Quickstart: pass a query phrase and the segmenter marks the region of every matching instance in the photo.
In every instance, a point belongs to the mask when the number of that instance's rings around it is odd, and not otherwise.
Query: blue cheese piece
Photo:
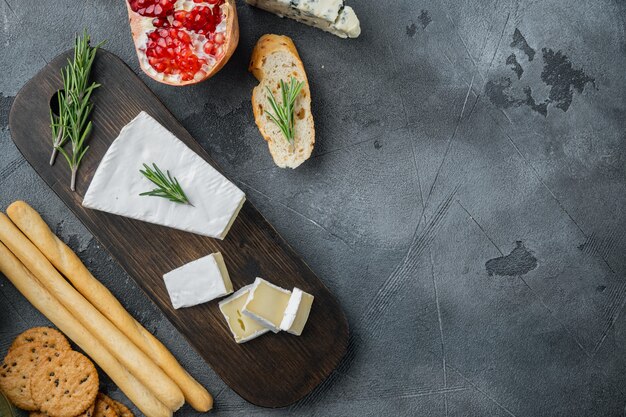
[[[291,16],[295,14],[299,14],[298,9],[293,9],[291,4],[291,0],[246,0],[247,3],[254,6],[275,14],[282,18],[285,17],[296,18]]]
[[[291,0],[291,6],[299,11],[304,15],[316,18],[321,19],[327,22],[335,22],[343,5],[343,0]]]
[[[233,287],[221,253],[217,252],[184,265],[168,273],[163,276],[165,284],[173,306],[176,309],[184,307],[189,307],[204,303],[227,295],[233,292]]]
[[[265,327],[254,319],[242,314],[243,307],[247,301],[250,289],[254,286],[251,284],[242,288],[226,299],[219,302],[219,308],[224,316],[236,343],[245,343],[270,331]]]
[[[124,127],[110,147],[100,163],[84,198],[82,205],[87,208],[98,210],[206,236],[222,239],[226,236],[245,200],[245,194],[225,177],[145,112],[141,112],[137,117]],[[189,199],[192,205],[174,203],[164,198],[139,195],[155,188],[154,184],[140,173],[144,163],[151,166],[154,162],[164,172],[169,171],[179,182]]]
[[[257,278],[249,291],[248,298],[243,308],[242,313],[277,334],[281,329],[281,325],[291,297],[291,292],[272,284],[261,278]]]
[[[360,34],[360,23],[353,9],[344,5],[343,0],[246,0],[247,3],[254,6],[275,14],[281,17],[287,17],[334,34],[343,38],[357,38]]]
[[[361,32],[360,23],[356,14],[352,8],[346,5],[341,11],[338,18],[332,26],[330,32],[338,36],[342,37],[357,38]]]
[[[297,288],[294,288],[291,295],[280,326],[281,329],[295,335],[300,336],[308,319],[314,298],[313,296]]]

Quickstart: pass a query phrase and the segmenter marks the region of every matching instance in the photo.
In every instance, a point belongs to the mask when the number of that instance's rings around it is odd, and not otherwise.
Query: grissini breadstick
[[[24,296],[27,300],[81,348],[85,353],[91,357],[137,407],[148,417],[172,417],[172,411],[164,405],[117,360],[57,299],[52,296],[19,260],[0,242],[0,270]]]
[[[160,366],[174,381],[182,391],[187,402],[197,411],[206,412],[212,408],[213,400],[209,392],[187,373],[165,346],[130,315],[110,291],[93,276],[73,251],[55,235],[37,212],[24,201],[16,201],[7,208],[7,213],[9,217],[15,224],[59,271],[72,283],[74,287],[133,342]]]
[[[113,355],[167,407],[174,411],[184,404],[184,396],[176,384],[142,351],[77,291],[73,288],[45,257],[11,221],[6,215],[0,212],[0,240],[28,269],[50,293],[66,307]]]

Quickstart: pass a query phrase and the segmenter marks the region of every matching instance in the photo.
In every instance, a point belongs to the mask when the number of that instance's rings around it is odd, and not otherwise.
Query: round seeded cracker
[[[61,351],[66,351],[71,350],[70,344],[66,338],[62,333],[55,329],[47,327],[36,327],[27,330],[16,337],[9,349],[9,352],[19,346],[31,344],[41,344],[45,347],[52,348]]]
[[[119,417],[134,417],[134,415],[130,409],[125,405],[115,400],[112,400],[116,407],[117,411]]]
[[[98,393],[96,401],[95,411],[93,417],[119,417],[118,412],[117,414],[117,409],[112,399],[102,393]]]
[[[39,409],[33,397],[30,380],[34,369],[35,369],[43,363],[49,363],[56,359],[61,354],[57,350],[45,347],[40,343],[30,343],[30,344],[19,346],[11,350],[4,359],[3,363],[0,367],[0,389],[13,404],[19,408],[30,411]]]
[[[99,386],[98,374],[94,365],[87,357],[78,352],[72,351],[65,351],[51,361],[46,361],[38,366],[31,376],[31,392],[39,410],[53,417],[74,417],[85,412],[95,401]]]
[[[93,417],[94,412],[95,408],[95,401],[86,411],[75,417]],[[29,412],[29,417],[50,417],[49,415],[40,411]]]

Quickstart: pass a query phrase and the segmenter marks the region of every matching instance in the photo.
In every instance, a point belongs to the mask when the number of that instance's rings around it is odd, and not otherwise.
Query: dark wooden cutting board
[[[84,208],[81,202],[99,163],[110,145],[123,127],[143,110],[147,112],[216,168],[216,164],[159,100],[122,60],[107,51],[100,51],[94,65],[92,78],[103,85],[94,93],[93,132],[89,140],[90,148],[81,165],[75,194],[69,190],[69,168],[60,155],[52,168],[48,163],[51,150],[49,111],[50,99],[62,85],[60,70],[67,63],[68,52],[56,58],[24,86],[15,98],[9,117],[10,130],[15,143],[27,161],[161,310],[221,378],[242,397],[253,404],[268,407],[283,407],[295,402],[310,392],[332,372],[346,351],[348,336],[348,325],[343,312],[333,295],[254,207],[246,202],[226,239],[222,241]],[[162,278],[163,274],[184,264],[216,251],[223,253],[235,290],[250,283],[259,275],[288,290],[296,286],[314,295],[315,299],[309,320],[302,336],[298,337],[285,333],[267,334],[240,346],[235,343],[216,301],[189,308],[173,310]],[[120,301],[124,304],[124,297],[134,297],[139,295],[125,294]]]

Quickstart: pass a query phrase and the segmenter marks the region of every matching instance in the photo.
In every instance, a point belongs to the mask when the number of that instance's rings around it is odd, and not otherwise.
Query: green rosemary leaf
[[[71,165],[72,162],[71,161],[70,155],[66,152],[64,148],[59,148],[58,150],[70,165]]]
[[[151,167],[144,163],[143,165],[144,169],[139,171],[140,173],[158,187],[155,189],[141,193],[140,196],[151,196],[165,198],[173,202],[190,205],[193,206],[186,195],[177,179],[167,170],[167,176],[154,162]]]
[[[67,65],[61,72],[63,83],[63,89],[58,92],[58,106],[59,114],[50,113],[53,146],[53,150],[50,160],[50,165],[54,164],[57,153],[62,153],[71,168],[71,189],[75,192],[76,175],[80,164],[87,150],[86,141],[92,129],[92,125],[89,120],[93,107],[91,100],[92,92],[101,85],[89,80],[92,67],[97,51],[104,42],[100,43],[94,47],[90,46],[90,38],[85,29],[81,36],[76,35],[73,59],[68,59]],[[63,148],[68,141],[71,145],[70,150],[66,152]]]
[[[298,82],[294,77],[290,77],[289,84],[285,83],[284,80],[280,80],[279,84],[281,91],[280,97],[282,102],[278,103],[271,90],[266,85],[266,89],[268,93],[267,98],[270,104],[271,109],[273,113],[267,110],[265,112],[273,123],[277,125],[289,143],[293,144],[295,132],[295,121],[294,116],[295,102],[300,92],[306,83]]]

